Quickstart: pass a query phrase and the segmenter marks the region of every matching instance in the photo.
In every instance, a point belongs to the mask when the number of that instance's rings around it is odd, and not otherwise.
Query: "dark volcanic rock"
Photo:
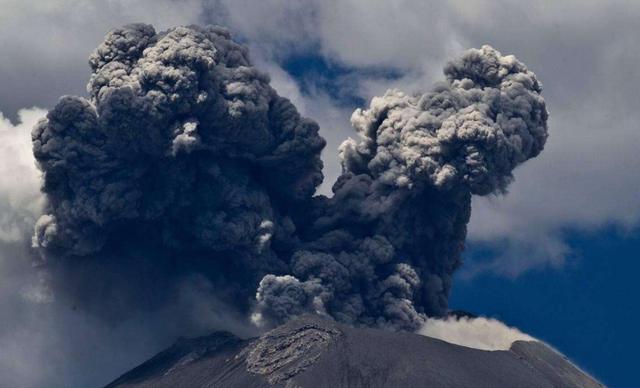
[[[281,387],[290,388],[387,387],[517,387],[521,388],[568,387],[603,387],[599,383],[576,367],[563,356],[543,343],[516,341],[508,351],[486,351],[464,347],[412,333],[383,331],[378,329],[353,328],[314,316],[305,316],[274,329],[259,338],[242,340],[227,333],[216,333],[211,336],[179,341],[171,347],[111,383],[108,387],[160,388],[165,387]]]

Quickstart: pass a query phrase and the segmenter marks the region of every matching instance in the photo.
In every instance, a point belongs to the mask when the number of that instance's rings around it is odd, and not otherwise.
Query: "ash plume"
[[[369,108],[355,110],[351,120],[361,138],[344,142],[339,150],[343,172],[334,185],[332,198],[313,195],[322,178],[320,153],[325,144],[314,121],[301,117],[294,106],[269,86],[269,77],[252,66],[246,48],[233,41],[227,31],[218,27],[179,27],[158,33],[149,25],[136,24],[113,30],[90,57],[89,98],[64,97],[33,130],[33,150],[44,179],[45,213],[37,222],[33,240],[56,288],[80,306],[112,318],[140,309],[167,303],[177,281],[196,273],[210,281],[219,299],[252,316],[255,322],[268,326],[309,311],[328,315],[346,323],[415,330],[429,317],[446,313],[452,274],[460,264],[472,196],[505,192],[516,166],[541,152],[547,136],[547,113],[537,77],[513,56],[504,56],[489,46],[467,51],[444,68],[446,80],[424,95],[409,95],[394,90],[373,99]]]

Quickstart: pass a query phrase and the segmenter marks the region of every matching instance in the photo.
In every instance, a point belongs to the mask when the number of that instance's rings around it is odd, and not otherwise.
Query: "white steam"
[[[481,317],[475,318],[461,317],[459,318],[451,316],[445,319],[428,319],[426,323],[416,333],[426,336],[439,339],[451,343],[477,349],[493,351],[498,350],[509,350],[514,341],[536,341],[536,339],[495,319]]]

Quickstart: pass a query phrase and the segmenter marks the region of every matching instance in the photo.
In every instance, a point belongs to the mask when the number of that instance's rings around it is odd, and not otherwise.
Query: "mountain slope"
[[[287,323],[258,338],[242,340],[228,333],[218,332],[206,337],[179,340],[176,344],[109,384],[107,388],[180,387],[282,387],[290,388],[427,386],[432,387],[529,387],[533,388],[556,387],[603,387],[598,382],[578,369],[563,356],[542,343],[518,341],[507,351],[487,351],[469,348],[412,333],[350,327],[315,316],[305,316]]]

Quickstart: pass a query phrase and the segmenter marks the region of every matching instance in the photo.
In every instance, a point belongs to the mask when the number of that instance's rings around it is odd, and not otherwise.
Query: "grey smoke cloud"
[[[333,197],[313,196],[322,179],[320,153],[325,143],[315,122],[301,117],[294,106],[269,86],[269,77],[250,64],[246,48],[234,42],[226,30],[216,27],[179,27],[158,33],[149,25],[135,24],[111,31],[90,58],[89,98],[65,96],[33,130],[34,154],[43,173],[47,206],[36,224],[34,241],[52,275],[53,287],[83,308],[117,319],[144,306],[163,305],[176,280],[195,272],[209,280],[223,302],[233,302],[240,311],[251,312],[258,323],[273,324],[309,310],[352,324],[417,329],[427,317],[445,314],[452,273],[460,264],[472,196],[504,192],[516,166],[540,153],[547,137],[547,114],[538,79],[521,62],[488,46],[467,51],[444,67],[446,80],[425,94],[407,94],[394,90],[372,100],[369,109],[355,111],[351,121],[360,138],[347,140],[340,148],[342,172],[333,187]]]
[[[142,361],[180,336],[205,334],[214,328],[232,331],[242,336],[256,335],[255,327],[242,324],[243,319],[234,314],[231,308],[218,300],[210,282],[201,276],[190,276],[175,282],[172,301],[155,310],[133,312],[129,317],[114,324],[70,303],[51,290],[49,273],[31,265],[35,257],[29,249],[34,224],[42,211],[43,195],[40,191],[41,179],[32,151],[31,130],[47,111],[33,108],[19,111],[20,120],[14,124],[6,119],[0,120],[0,302],[0,385],[14,387],[75,387],[98,386],[111,380],[124,370]]]
[[[468,238],[473,247],[489,245],[497,248],[488,260],[477,261],[467,254],[465,270],[474,267],[468,274],[487,272],[515,277],[530,269],[550,267],[561,269],[566,261],[579,260],[581,248],[568,243],[565,232],[600,233],[604,228],[615,227],[619,239],[637,233],[640,217],[636,199],[640,181],[631,171],[640,163],[637,150],[640,144],[636,98],[639,80],[635,65],[639,59],[640,47],[634,38],[640,11],[640,3],[626,0],[603,2],[570,0],[553,3],[537,0],[524,2],[460,1],[437,2],[408,0],[392,6],[385,2],[359,0],[290,2],[272,0],[255,5],[250,1],[220,1],[229,14],[224,23],[247,37],[253,48],[271,47],[276,56],[286,56],[287,49],[302,50],[286,38],[304,36],[309,45],[306,50],[352,69],[356,80],[352,86],[355,93],[368,100],[390,88],[413,92],[439,78],[443,62],[467,47],[477,47],[488,42],[506,52],[515,52],[545,83],[545,101],[554,108],[548,124],[555,129],[544,155],[516,170],[516,180],[504,198],[475,197]],[[380,64],[399,70],[400,78],[378,78],[364,73],[368,66]],[[330,145],[345,134],[326,132],[326,124],[320,124]],[[292,14],[297,23],[279,23],[279,19]],[[329,115],[327,110],[310,115],[320,121]],[[268,7],[276,15],[264,19],[262,7]],[[325,175],[331,175],[330,153],[327,153]],[[302,3],[313,12],[297,12]]]
[[[279,281],[271,277],[264,279],[258,293],[259,307],[277,320],[285,318],[291,295],[308,295],[296,299],[306,301],[313,300],[312,308],[351,323],[409,328],[417,328],[427,315],[438,316],[446,312],[452,274],[459,265],[470,212],[470,194],[482,195],[503,192],[512,179],[511,171],[519,164],[537,155],[543,149],[547,136],[547,113],[540,86],[534,74],[512,56],[503,56],[488,45],[478,50],[472,49],[447,64],[444,70],[447,81],[435,87],[434,91],[420,95],[408,95],[398,91],[389,91],[382,97],[373,98],[369,109],[354,111],[352,123],[361,138],[357,141],[349,138],[340,148],[343,171],[333,188],[334,196],[326,199],[314,226],[318,237],[292,258],[294,279],[288,275]],[[273,294],[282,295],[282,305]],[[269,285],[278,291],[270,293]]]
[[[64,97],[33,132],[34,154],[44,174],[43,190],[48,198],[46,213],[36,224],[35,244],[62,263],[77,262],[81,265],[52,265],[62,272],[82,270],[74,282],[64,284],[78,289],[70,293],[91,299],[90,294],[81,291],[88,283],[117,281],[121,269],[133,260],[140,264],[138,270],[151,269],[150,283],[161,282],[175,267],[177,276],[201,267],[212,276],[232,279],[228,292],[239,293],[240,305],[248,303],[246,284],[255,284],[266,272],[286,267],[277,252],[295,243],[290,212],[295,212],[299,203],[308,199],[322,179],[320,153],[324,143],[314,122],[301,118],[289,101],[278,96],[268,83],[268,77],[250,65],[245,48],[230,40],[227,32],[219,28],[179,27],[157,35],[150,25],[139,24],[112,31],[91,57],[90,63],[94,72],[88,86],[90,98]],[[101,275],[100,262],[109,263],[114,278]],[[158,287],[146,284],[148,297],[153,301]],[[128,303],[126,296],[110,295],[116,304]]]

